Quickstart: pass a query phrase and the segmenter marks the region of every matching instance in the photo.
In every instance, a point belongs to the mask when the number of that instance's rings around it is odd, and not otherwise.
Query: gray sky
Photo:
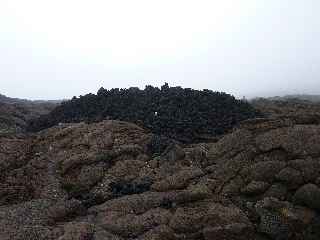
[[[142,87],[148,84],[159,86],[167,82],[171,85],[178,85],[200,89],[206,88],[230,93],[240,97],[244,95],[248,97],[281,94],[303,93],[320,94],[320,0],[314,0],[184,0],[116,0],[0,0],[0,93],[13,97],[37,99],[60,99],[96,91],[102,86],[106,88],[135,86]]]

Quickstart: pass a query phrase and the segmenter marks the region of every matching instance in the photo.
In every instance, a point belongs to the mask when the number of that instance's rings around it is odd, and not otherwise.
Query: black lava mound
[[[55,125],[61,122],[65,123],[85,121],[86,122],[96,122],[105,119],[112,119],[132,122],[149,129],[154,133],[176,139],[183,142],[192,142],[203,141],[225,133],[231,129],[241,121],[249,118],[253,118],[260,115],[250,104],[245,101],[238,100],[228,94],[220,92],[214,92],[210,90],[194,90],[189,88],[171,87],[166,84],[159,88],[150,86],[146,86],[143,91],[138,88],[120,89],[117,88],[109,90],[101,88],[97,94],[87,94],[63,103],[52,111],[51,113],[29,122],[29,131],[38,131]]]

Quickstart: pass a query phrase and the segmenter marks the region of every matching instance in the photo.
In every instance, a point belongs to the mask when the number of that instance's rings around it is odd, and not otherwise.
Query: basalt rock
[[[211,187],[215,194],[227,196],[242,210],[252,212],[249,216],[258,224],[256,230],[272,239],[311,239],[315,236],[319,236],[319,231],[315,231],[312,238],[310,234],[317,224],[319,216],[319,189],[317,180],[320,173],[320,124],[311,120],[306,116],[283,116],[278,118],[259,119],[243,122],[242,127],[221,139],[218,143],[214,144],[209,151],[209,165],[206,169],[210,170],[210,178],[215,187]],[[307,223],[298,222],[303,219],[308,219]],[[249,208],[253,204],[257,204],[255,209]],[[263,212],[261,209],[259,204],[263,204]],[[302,212],[303,216],[298,215]]]
[[[148,86],[143,90],[134,87],[127,89],[114,89],[108,90],[101,88],[97,94],[89,94],[64,102],[50,113],[37,119],[29,121],[29,130],[36,131],[51,127],[59,123],[84,121],[89,122],[97,122],[107,119],[126,121],[135,123],[148,129],[153,133],[159,135],[163,135],[169,138],[189,143],[207,141],[216,141],[218,136],[231,130],[243,120],[262,115],[247,102],[239,100],[228,94],[221,92],[214,92],[210,90],[203,90],[185,89],[181,87],[170,87],[167,83],[160,88]],[[152,148],[156,151],[161,151],[164,144],[155,143],[160,139],[155,139]]]
[[[166,141],[163,146],[154,143],[155,139],[161,139],[143,128],[131,123],[110,120],[89,124],[85,123],[61,124],[28,137],[0,137],[0,180],[0,239],[8,239],[97,240],[112,239],[116,240],[135,239],[187,239],[268,240],[272,239],[311,240],[320,238],[319,190],[320,168],[320,125],[306,118],[278,117],[277,118],[257,119],[243,122],[241,126],[215,143],[195,144],[188,145],[175,141]]]

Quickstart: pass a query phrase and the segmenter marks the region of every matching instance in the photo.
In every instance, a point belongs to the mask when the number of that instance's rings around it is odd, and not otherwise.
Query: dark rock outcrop
[[[148,86],[143,90],[137,88],[121,89],[114,89],[108,90],[101,88],[96,95],[90,94],[77,98],[75,97],[71,100],[63,103],[49,114],[29,122],[29,129],[32,131],[37,131],[51,127],[59,123],[87,121],[85,122],[95,122],[107,119],[126,121],[135,123],[151,130],[153,134],[158,134],[184,142],[189,143],[207,141],[216,141],[216,137],[230,131],[243,120],[255,117],[261,114],[245,101],[237,100],[233,96],[220,92],[214,92],[210,90],[204,90],[200,91],[191,89],[186,89],[179,87],[170,87],[166,84],[160,88]]]

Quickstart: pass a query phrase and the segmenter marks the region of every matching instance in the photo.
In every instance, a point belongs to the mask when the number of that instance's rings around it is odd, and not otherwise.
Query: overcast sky
[[[125,88],[132,86],[143,87],[148,84],[159,86],[166,82],[173,86],[178,85],[200,89],[204,88],[231,93],[238,97],[245,96],[249,97],[282,94],[301,93],[320,94],[320,0],[174,0],[48,0],[0,0],[0,93],[13,97],[36,99],[61,99],[96,91],[102,86],[109,89],[114,87]]]

